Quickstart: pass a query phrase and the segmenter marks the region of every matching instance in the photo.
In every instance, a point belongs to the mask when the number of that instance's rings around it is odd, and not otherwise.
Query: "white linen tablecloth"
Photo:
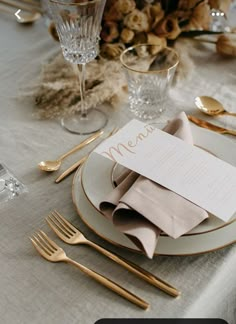
[[[59,184],[54,183],[57,174],[47,174],[37,170],[37,163],[44,159],[53,159],[80,142],[81,137],[63,130],[58,121],[38,120],[33,117],[35,109],[32,102],[22,96],[23,89],[33,84],[38,76],[43,62],[59,51],[59,44],[50,38],[43,19],[31,26],[23,26],[16,23],[9,16],[1,14],[0,23],[1,46],[0,51],[0,162],[4,162],[28,188],[28,192],[13,200],[0,205],[0,323],[30,323],[77,323],[90,324],[103,317],[116,318],[188,318],[195,317],[206,318],[211,317],[225,319],[230,324],[236,323],[236,245],[214,252],[198,256],[172,257],[157,256],[152,261],[143,256],[119,249],[101,240],[84,225],[76,213],[71,196],[72,175]],[[195,112],[193,98],[198,95],[211,95],[221,100],[229,110],[236,112],[236,59],[221,59],[210,45],[208,50],[203,51],[204,45],[201,51],[192,52],[196,67],[192,74],[191,79],[178,85],[171,93],[176,103],[170,107],[165,116],[172,117],[181,110],[191,113]],[[182,296],[176,300],[140,280],[122,268],[86,246],[70,246],[63,243],[49,230],[44,220],[46,214],[56,208],[82,230],[91,239],[120,254],[173,284],[182,291]],[[33,248],[28,238],[36,229],[43,229],[63,247],[72,258],[110,277],[151,303],[151,309],[145,312],[85,276],[77,269],[66,264],[53,264],[42,259]],[[121,125],[130,117],[125,108],[115,113],[111,112],[110,118],[115,120]],[[67,159],[63,164],[63,170],[77,160],[85,152],[80,152]],[[236,121],[231,117],[221,117],[220,121],[226,126],[236,128]]]

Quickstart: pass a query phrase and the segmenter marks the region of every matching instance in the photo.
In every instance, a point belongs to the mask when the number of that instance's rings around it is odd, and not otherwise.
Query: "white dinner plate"
[[[112,191],[113,187],[112,175],[115,163],[95,153],[90,155],[83,168],[82,175],[82,186],[88,199],[95,208],[99,210],[99,203]],[[195,145],[196,145],[210,152],[219,158],[235,166],[236,166],[236,144],[223,136],[198,127],[194,125],[191,125],[192,132]],[[210,217],[186,234],[185,235],[199,234],[214,230],[227,225],[232,221],[226,223],[211,214]]]
[[[117,245],[135,250],[138,250],[125,235],[118,232],[114,227],[98,210],[98,205],[113,188],[111,178],[114,163],[95,153],[90,155],[82,170],[82,184],[81,186],[79,173],[77,172],[74,179],[73,188],[73,200],[78,211],[82,219],[92,230],[105,239]],[[225,223],[212,215],[205,221],[189,233],[175,240],[164,235],[159,239],[156,251],[157,254],[173,255],[182,255],[203,253],[220,248],[233,243],[236,241],[236,221]],[[211,152],[223,160],[235,166],[236,166],[236,146],[234,142],[220,135],[192,125],[191,126],[195,145],[197,145]]]

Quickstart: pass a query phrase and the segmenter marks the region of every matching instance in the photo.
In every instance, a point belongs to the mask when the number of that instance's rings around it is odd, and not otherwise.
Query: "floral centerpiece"
[[[115,108],[127,100],[127,87],[126,80],[123,74],[119,60],[120,53],[127,47],[140,43],[147,43],[157,45],[161,48],[167,45],[175,47],[181,59],[174,77],[176,81],[189,77],[194,69],[194,63],[190,55],[193,49],[193,43],[181,36],[190,36],[195,39],[196,35],[211,33],[211,12],[212,7],[226,16],[231,0],[107,0],[102,21],[102,25],[99,57],[87,65],[86,91],[86,104],[88,109],[106,102]],[[60,53],[43,67],[41,81],[34,94],[37,110],[36,115],[41,118],[55,118],[72,114],[80,108],[80,93],[73,89],[78,88],[76,71],[71,65],[67,64]],[[236,57],[236,42],[226,33],[221,34],[214,40],[209,40],[215,43],[216,51],[221,54]],[[52,36],[58,40],[54,24],[50,24],[49,30]],[[203,40],[209,42],[208,38]],[[29,93],[30,98],[33,93]]]
[[[211,16],[210,12],[212,8],[217,9],[225,15],[230,5],[231,0],[180,0],[178,1],[170,0],[107,0],[102,22],[101,41],[101,55],[110,58],[117,58],[123,50],[128,46],[140,43],[147,43],[162,46],[171,45],[180,35],[189,36],[195,36],[199,34],[210,33]],[[217,50],[221,51],[222,46],[218,46]]]
[[[211,25],[213,16],[212,11],[217,10],[216,15],[219,15],[218,19],[226,19],[227,15],[232,0],[107,0],[102,21],[101,42],[101,55],[109,59],[118,58],[122,51],[129,46],[140,43],[146,43],[156,45],[160,45],[160,48],[169,45],[171,47],[180,36],[191,37],[207,34],[221,34],[222,32],[211,31]],[[228,56],[236,56],[236,39],[232,36],[221,35],[214,41],[207,41],[216,44],[216,51],[220,54]],[[51,35],[57,40],[59,40],[54,24],[52,23],[49,28]]]

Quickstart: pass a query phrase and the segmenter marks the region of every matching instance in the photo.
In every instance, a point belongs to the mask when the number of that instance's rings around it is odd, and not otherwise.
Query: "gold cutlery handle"
[[[80,166],[85,162],[88,156],[87,154],[86,156],[85,156],[75,163],[60,175],[55,181],[57,183],[58,183],[63,180],[63,179],[69,175]]]
[[[111,280],[100,274],[84,266],[69,258],[68,257],[65,261],[74,265],[79,268],[82,272],[91,277],[98,282],[116,293],[121,296],[140,307],[146,310],[149,306],[149,304],[145,301],[139,297],[135,295],[126,289]]]
[[[88,154],[81,159],[75,163],[61,174],[55,181],[57,183],[58,183],[63,180],[63,179],[69,175],[80,166],[85,162],[89,155],[93,150],[91,150]],[[98,144],[98,145],[109,137],[111,136],[119,130],[116,128],[115,128],[99,143]]]
[[[229,129],[225,129],[224,133],[226,134],[235,135],[236,137],[236,131],[234,130]]]
[[[227,115],[236,117],[236,113],[233,113],[231,112],[226,111],[221,114],[223,115]]]
[[[66,153],[62,155],[59,159],[60,160],[66,159],[65,158],[78,150],[82,149],[84,147],[95,140],[100,136],[102,135],[104,131],[102,130],[100,130],[89,137],[76,146]]]
[[[236,135],[236,131],[234,130],[229,129],[222,127],[219,126],[206,121],[198,118],[194,116],[189,115],[187,116],[190,121],[203,128],[210,129],[208,130],[214,131],[220,134],[227,134]]]
[[[86,242],[87,244],[95,249],[99,252],[111,259],[125,268],[139,277],[156,287],[170,295],[176,297],[180,295],[180,291],[177,290],[177,289],[161,279],[157,277],[151,273],[135,264],[107,250],[91,241],[87,240]]]

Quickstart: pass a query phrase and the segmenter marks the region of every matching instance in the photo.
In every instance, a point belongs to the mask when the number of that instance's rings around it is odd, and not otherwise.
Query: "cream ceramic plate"
[[[74,180],[73,189],[73,198],[77,209],[81,217],[88,226],[99,235],[105,239],[115,244],[136,250],[136,248],[124,235],[117,232],[111,223],[102,216],[97,209],[100,202],[112,188],[111,175],[114,165],[111,161],[92,153],[84,166],[82,174],[82,182],[83,186],[81,187],[79,174],[77,173]],[[177,255],[196,254],[214,250],[227,245],[231,244],[236,241],[236,222],[225,223],[211,215],[209,219],[201,224],[188,234],[176,240],[174,240],[166,236],[162,236],[159,241],[157,248],[156,253],[160,254]],[[222,136],[197,127],[193,125],[192,130],[195,144],[211,152],[223,160],[236,166],[236,148],[235,143]],[[80,191],[84,188],[84,192]],[[84,199],[87,197],[89,200]]]
[[[82,186],[88,199],[95,208],[99,211],[99,204],[113,188],[112,179],[112,175],[114,168],[114,163],[111,161],[96,154],[91,154],[84,166],[82,173]],[[209,131],[193,125],[191,127],[195,145],[199,146],[215,155],[221,159],[235,166],[236,166],[236,144],[223,136]],[[186,235],[199,234],[214,230],[229,224],[224,222],[212,215]]]
[[[160,237],[156,249],[155,254],[175,256],[176,255],[194,255],[213,251],[227,246],[236,242],[236,221],[229,224],[214,231],[208,232],[203,234],[199,234],[187,236],[183,236],[175,240],[167,236]],[[136,246],[124,235],[117,231],[111,223],[88,201],[82,187],[80,179],[81,179],[80,170],[75,173],[72,189],[73,202],[79,215],[84,223],[95,233],[107,241],[117,246],[134,251],[139,252]]]

